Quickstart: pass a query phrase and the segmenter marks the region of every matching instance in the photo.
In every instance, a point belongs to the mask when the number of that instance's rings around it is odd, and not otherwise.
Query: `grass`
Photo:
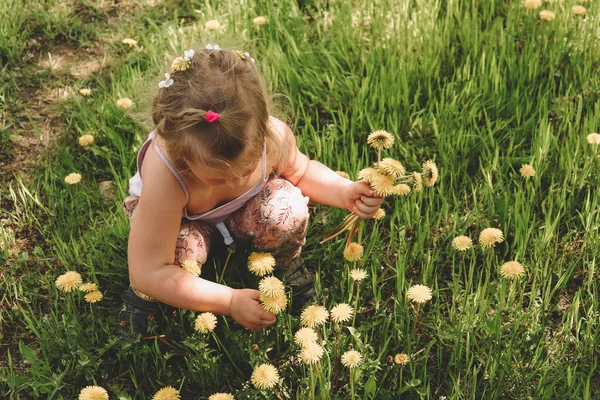
[[[234,392],[237,398],[420,398],[477,399],[482,398],[593,399],[600,390],[599,370],[600,288],[598,276],[600,209],[597,177],[600,167],[599,148],[586,142],[586,135],[597,130],[600,122],[599,25],[597,4],[587,3],[587,16],[572,13],[573,0],[543,4],[557,15],[555,21],[539,21],[538,10],[527,10],[519,1],[370,1],[248,2],[183,0],[176,2],[131,0],[118,3],[51,0],[35,3],[13,0],[0,4],[0,58],[4,66],[0,86],[0,161],[7,172],[0,183],[0,262],[0,398],[75,398],[84,386],[100,384],[115,398],[147,399],[167,384],[181,390],[182,398],[205,398],[218,391]],[[342,260],[343,239],[317,244],[346,212],[314,206],[304,257],[318,268],[318,302],[329,309],[339,302],[356,302],[356,288],[347,271],[354,266],[364,268],[370,276],[361,283],[354,326],[329,324],[319,330],[327,352],[315,367],[293,362],[298,350],[292,341],[300,320],[285,313],[271,330],[249,332],[222,316],[213,335],[199,335],[193,331],[194,312],[170,309],[161,337],[141,341],[114,336],[121,291],[128,285],[126,246],[129,225],[120,205],[135,167],[135,155],[148,130],[137,118],[166,63],[165,54],[179,54],[190,46],[234,38],[256,58],[280,109],[295,130],[301,151],[336,170],[345,170],[353,177],[377,157],[365,144],[368,133],[381,128],[394,133],[397,143],[387,154],[415,170],[427,159],[434,159],[442,173],[436,187],[385,203],[386,220],[366,222],[362,237],[366,257],[355,265]],[[104,300],[89,305],[78,292],[66,295],[55,289],[54,280],[70,269],[99,284]],[[451,240],[460,234],[476,239],[487,226],[502,229],[506,240],[489,251],[477,245],[462,254],[452,249]],[[249,382],[252,368],[269,361],[278,367],[282,379],[275,391],[259,391]],[[257,285],[244,271],[244,253],[236,254],[225,278],[234,287]],[[433,299],[419,307],[419,316],[405,293],[415,283],[432,287]],[[41,138],[45,118],[56,130],[48,147],[23,148],[19,137]],[[515,259],[525,266],[525,277],[511,282],[499,276],[500,265]],[[362,352],[365,362],[351,372],[340,364],[340,355],[351,347]],[[102,60],[101,68],[85,76],[69,73],[90,55]],[[71,95],[49,103],[41,99],[58,87]],[[114,105],[118,98],[131,97],[137,106],[127,112]],[[526,181],[518,172],[525,162],[534,165],[536,176]],[[62,179],[70,172],[82,173],[82,183],[68,187]],[[77,144],[78,135],[93,133],[96,142],[86,149]],[[400,352],[410,355],[407,365],[398,365],[389,359]],[[103,196],[97,183],[112,181],[113,195]],[[63,67],[44,66],[49,54],[63,59]],[[221,22],[220,30],[207,32],[203,24],[212,18]],[[265,15],[269,23],[255,27],[253,17]],[[139,42],[131,49],[120,41],[131,36]],[[214,269],[220,275],[224,261],[217,256]],[[90,98],[77,94],[80,88],[92,88]]]

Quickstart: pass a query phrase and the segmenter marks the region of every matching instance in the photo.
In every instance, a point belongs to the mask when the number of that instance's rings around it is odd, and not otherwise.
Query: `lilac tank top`
[[[192,220],[198,220],[215,226],[224,237],[225,244],[230,245],[233,241],[233,239],[225,226],[224,221],[235,211],[239,209],[249,200],[258,194],[264,187],[268,179],[266,161],[266,142],[263,150],[262,163],[262,178],[251,188],[247,192],[224,204],[206,212],[197,214],[190,214],[187,209],[187,203],[189,203],[189,192],[185,183],[180,175],[171,164],[153,140],[156,133],[152,131],[140,149],[137,159],[137,172],[129,181],[129,194],[135,196],[141,196],[142,182],[141,169],[143,161],[149,146],[152,143],[158,156],[179,182],[186,196],[186,205],[183,209],[182,216],[187,219]]]

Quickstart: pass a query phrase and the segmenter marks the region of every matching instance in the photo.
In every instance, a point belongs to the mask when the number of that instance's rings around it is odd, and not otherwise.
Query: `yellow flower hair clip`
[[[195,53],[196,52],[192,49],[185,51],[183,57],[179,56],[174,59],[171,66],[171,70],[174,72],[184,71],[188,69],[191,65],[191,61]]]
[[[242,60],[251,60],[254,64],[255,60],[255,59],[251,57],[249,53],[248,52],[244,52],[240,50],[233,50],[234,54],[235,54]]]

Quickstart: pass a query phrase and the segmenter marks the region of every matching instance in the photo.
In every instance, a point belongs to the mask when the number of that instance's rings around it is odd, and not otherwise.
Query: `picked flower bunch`
[[[367,182],[376,195],[384,197],[393,196],[407,196],[411,191],[420,192],[424,186],[430,187],[434,185],[439,175],[436,164],[430,160],[423,162],[421,172],[408,172],[400,161],[390,158],[381,158],[382,149],[389,149],[393,146],[394,138],[388,131],[378,130],[371,133],[367,139],[367,143],[378,151],[378,158],[376,163],[359,171],[358,178]],[[349,230],[346,247],[351,243],[354,236],[362,224],[362,220],[356,213],[352,213],[343,219],[341,223],[327,233],[327,237],[320,242],[321,244],[336,237]]]
[[[273,272],[276,262],[273,256],[269,253],[253,252],[248,259],[248,268],[250,272],[257,276],[262,278],[259,283],[260,299],[263,309],[274,314],[279,314],[287,307],[287,298],[284,285],[278,278],[273,275],[268,275]]]

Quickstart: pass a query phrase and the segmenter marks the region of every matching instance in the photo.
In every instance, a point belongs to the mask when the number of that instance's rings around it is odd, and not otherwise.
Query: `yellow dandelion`
[[[287,305],[287,297],[285,294],[280,296],[269,296],[265,294],[261,293],[260,298],[262,305],[265,310],[274,314],[278,314],[284,310]]]
[[[276,264],[276,261],[270,253],[254,252],[249,255],[248,261],[248,268],[250,272],[257,276],[261,277],[267,274],[272,273]]]
[[[521,175],[523,178],[528,179],[535,176],[536,175],[536,171],[535,170],[531,164],[523,164],[519,170],[519,171]]]
[[[83,88],[79,90],[79,92],[80,94],[86,97],[91,95],[92,91],[91,89],[87,88]]]
[[[383,175],[377,175],[367,182],[369,182],[373,191],[379,196],[384,197],[394,194],[395,183],[395,179],[393,176]]]
[[[220,27],[220,23],[216,20],[210,20],[205,23],[205,29],[208,30],[215,30],[219,28]]]
[[[402,365],[406,365],[409,361],[409,357],[408,355],[404,353],[399,353],[401,354],[396,354],[394,357],[394,362],[397,364]]]
[[[73,290],[77,289],[82,282],[82,278],[80,274],[74,271],[69,271],[62,275],[61,275],[56,279],[55,284],[58,289],[63,292],[66,293],[72,292]]]
[[[333,322],[340,323],[345,322],[351,319],[354,311],[352,307],[348,304],[344,303],[340,303],[332,308],[330,313],[331,317],[330,317]]]
[[[301,321],[302,325],[312,328],[319,326],[326,322],[327,318],[329,317],[329,313],[324,307],[317,305],[309,305],[301,314]]]
[[[301,360],[307,364],[315,364],[320,360],[323,355],[324,351],[320,345],[315,342],[310,342],[303,346],[300,352],[300,356]]]
[[[578,5],[574,5],[571,9],[574,14],[579,15],[584,15],[587,13],[587,9],[583,6]]]
[[[259,291],[263,294],[273,297],[285,296],[285,289],[284,285],[281,280],[274,276],[269,276],[262,279],[259,283]]]
[[[358,179],[363,180],[370,183],[373,179],[381,175],[378,170],[373,167],[369,167],[362,169],[358,174]]]
[[[96,283],[88,282],[89,283],[84,283],[78,286],[78,289],[81,291],[85,292],[89,292],[98,290],[98,287]]]
[[[180,56],[175,58],[172,62],[171,67],[171,71],[178,72],[184,71],[188,69],[191,64],[191,61],[186,60],[182,57]]]
[[[170,386],[168,386],[161,389],[157,392],[153,396],[152,400],[178,400],[180,399],[180,395],[179,391],[174,388]]]
[[[343,254],[344,257],[347,261],[354,262],[358,261],[362,259],[364,253],[364,249],[362,245],[356,242],[350,242],[345,248]]]
[[[256,25],[263,25],[267,23],[268,22],[266,18],[267,17],[262,16],[258,16],[253,19],[253,23]]]
[[[361,354],[361,353],[355,350],[349,350],[344,353],[341,358],[341,362],[345,367],[350,368],[354,368],[359,365],[363,362],[363,358]]]
[[[378,150],[387,149],[391,148],[394,142],[394,138],[391,133],[384,130],[378,130],[373,132],[369,135],[367,139],[367,143],[372,147]]]
[[[131,47],[135,46],[137,45],[137,41],[133,39],[129,38],[126,38],[122,40],[122,43]]]
[[[539,12],[539,19],[542,20],[549,21],[553,21],[556,17],[555,13],[549,10],[543,10]]]
[[[482,247],[488,248],[493,247],[498,243],[502,243],[504,240],[503,232],[499,229],[495,228],[485,228],[480,234],[479,238],[479,242]]]
[[[317,334],[314,329],[307,327],[303,327],[296,332],[294,336],[294,340],[297,345],[302,347],[307,345],[307,344],[312,342],[316,342],[318,338]]]
[[[270,389],[274,387],[277,383],[279,379],[279,374],[277,368],[270,364],[263,364],[255,368],[251,376],[251,382],[258,388],[262,390],[266,389]]]
[[[372,218],[376,220],[380,220],[384,218],[385,218],[386,214],[385,210],[381,208],[379,208],[373,216]]]
[[[335,171],[335,173],[344,178],[349,179],[349,174],[343,171]]]
[[[355,281],[360,281],[366,278],[367,276],[367,274],[365,270],[360,268],[355,268],[357,269],[352,269],[350,272],[350,277]]]
[[[417,172],[412,172],[411,174],[414,192],[419,192],[422,190],[423,186],[423,181],[422,174]]]
[[[192,275],[197,276],[201,275],[201,268],[199,264],[196,260],[190,259],[185,259],[181,264],[181,268],[185,271]]]
[[[209,396],[208,400],[235,400],[234,396],[232,394],[228,393],[216,393]]]
[[[463,235],[455,237],[452,241],[452,245],[455,250],[460,251],[465,251],[471,248],[472,246],[472,240],[468,237]]]
[[[405,169],[401,162],[391,158],[384,158],[379,162],[375,164],[375,168],[380,171],[387,175],[391,175],[397,178],[405,174]]]
[[[95,303],[103,299],[103,294],[99,291],[98,290],[94,290],[89,292],[85,294],[84,299],[86,301],[89,303]]]
[[[395,185],[392,189],[394,195],[400,196],[404,196],[410,193],[411,189],[409,185],[402,183],[401,184]]]
[[[589,133],[586,138],[588,143],[591,144],[596,145],[600,145],[600,134],[596,133]]]
[[[216,316],[212,313],[208,312],[205,312],[200,314],[196,317],[195,322],[194,328],[197,332],[205,334],[206,333],[211,332],[215,329],[217,322]]]
[[[134,104],[132,100],[128,98],[121,98],[116,101],[116,105],[117,107],[122,109],[127,110],[133,107]]]
[[[79,183],[82,179],[82,176],[78,173],[69,173],[64,179],[65,182],[72,185]]]
[[[511,279],[518,278],[524,275],[525,272],[522,264],[516,261],[510,261],[503,264],[500,268],[500,273],[503,277],[507,279]]]
[[[417,284],[408,289],[407,293],[407,297],[412,301],[419,303],[424,303],[432,299],[432,291],[428,286]]]
[[[81,400],[108,400],[109,396],[107,392],[103,387],[97,386],[88,386],[80,391],[78,399]]]
[[[542,6],[542,0],[524,0],[523,2],[523,6],[528,9],[536,9]]]
[[[422,170],[423,168],[422,177],[423,181],[427,187],[432,187],[438,179],[439,174],[438,169],[436,165],[433,161],[429,160],[422,164]]]
[[[94,136],[90,134],[85,134],[87,135],[83,135],[78,138],[78,141],[81,146],[84,147],[88,146],[94,142]]]

